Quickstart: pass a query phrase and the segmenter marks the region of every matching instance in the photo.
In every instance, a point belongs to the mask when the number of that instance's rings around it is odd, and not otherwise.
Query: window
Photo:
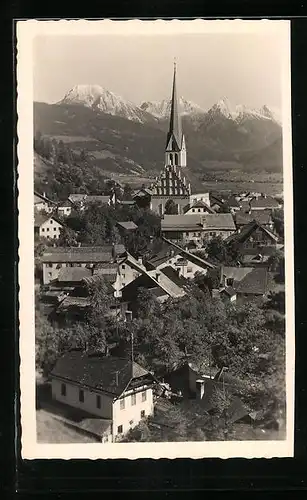
[[[46,230],[43,228],[41,228],[41,231],[44,232]]]
[[[198,209],[198,213],[202,212],[201,211],[201,209]]]
[[[47,266],[47,267],[52,268],[52,263],[48,263]]]
[[[122,265],[122,269],[124,270],[125,269],[125,265]]]
[[[148,392],[144,391],[142,393],[142,402],[146,401],[147,397],[147,393]]]
[[[136,394],[132,394],[131,397],[131,403],[132,405],[136,405]]]
[[[48,274],[48,278],[49,276],[51,279],[52,275],[52,272],[49,272]]]
[[[123,426],[121,425],[119,426],[118,426],[117,430],[118,434],[122,434],[123,432]]]
[[[187,272],[189,272],[187,273],[192,272],[192,267],[187,267]]]
[[[192,209],[192,212],[195,212],[195,209]]]
[[[84,391],[80,389],[79,392],[79,402],[83,403],[84,401]]]
[[[63,382],[61,385],[61,396],[65,396],[64,397],[66,396],[66,386]]]
[[[121,399],[120,402],[120,410],[126,409],[125,408],[125,399]]]
[[[98,395],[96,397],[96,407],[99,409],[101,409],[101,397],[102,396]]]
[[[140,414],[142,419],[143,418],[145,417],[145,410],[142,410]]]
[[[122,277],[124,280],[125,278],[125,274],[123,272]]]
[[[49,228],[46,228],[46,231],[49,232]]]
[[[57,235],[55,233],[53,236],[53,239],[57,239]]]
[[[58,229],[55,227],[52,229],[55,231]]]
[[[129,425],[131,425],[135,422],[132,420],[131,420],[129,421]]]
[[[51,224],[53,224],[53,220],[51,218],[50,223]]]

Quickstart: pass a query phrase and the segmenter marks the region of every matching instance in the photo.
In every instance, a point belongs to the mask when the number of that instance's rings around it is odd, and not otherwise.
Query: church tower
[[[182,128],[176,84],[176,65],[174,65],[173,86],[172,91],[169,129],[166,142],[164,167],[160,174],[150,188],[150,208],[161,216],[172,213],[182,214],[190,199],[191,191],[191,186],[183,172],[186,165],[186,153],[185,140]]]
[[[171,107],[169,129],[167,136],[166,148],[165,153],[165,166],[172,165],[182,167],[186,167],[186,151],[184,134],[183,134],[180,114],[179,107],[179,102],[177,94],[176,75],[176,63],[174,64],[173,86],[172,90]]]

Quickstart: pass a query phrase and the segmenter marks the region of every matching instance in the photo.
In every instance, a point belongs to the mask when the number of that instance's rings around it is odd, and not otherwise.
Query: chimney
[[[126,311],[125,312],[125,320],[127,323],[132,321],[132,311],[128,310]]]
[[[138,259],[137,258],[139,264],[142,265],[143,265],[143,257],[141,256],[139,256]]]
[[[79,243],[77,245],[79,249],[81,246],[81,242],[77,242]]]
[[[196,397],[199,401],[200,400],[203,398],[204,392],[204,381],[203,379],[199,379],[197,380],[196,381]]]
[[[156,273],[155,278],[158,283],[160,279],[160,273]]]
[[[43,193],[43,197],[46,197],[46,193],[44,191]]]

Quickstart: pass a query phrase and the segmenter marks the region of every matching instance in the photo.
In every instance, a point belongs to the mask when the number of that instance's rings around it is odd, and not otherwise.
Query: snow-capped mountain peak
[[[234,105],[230,102],[228,98],[224,97],[216,102],[209,110],[208,113],[211,117],[216,115],[220,116],[222,115],[228,119],[238,122],[241,122],[249,118],[254,119],[266,119],[280,123],[279,122],[278,113],[270,109],[268,106],[264,105],[259,109],[250,108],[243,104],[238,104]]]
[[[171,106],[171,99],[165,99],[160,101],[150,101],[142,102],[140,106],[141,109],[151,114],[157,118],[162,119],[168,118],[170,114]],[[180,110],[181,115],[188,115],[203,114],[204,110],[199,106],[193,102],[187,100],[180,96],[179,102]]]
[[[103,88],[99,85],[95,84],[78,84],[73,87],[66,93],[64,98],[59,102],[65,104],[82,104],[88,107],[91,107],[101,95],[105,92]]]
[[[86,106],[98,111],[115,116],[119,116],[137,122],[143,122],[148,120],[148,116],[135,104],[108,90],[97,84],[80,84],[76,85],[66,93],[64,97],[58,104],[70,104],[68,105],[78,104]]]

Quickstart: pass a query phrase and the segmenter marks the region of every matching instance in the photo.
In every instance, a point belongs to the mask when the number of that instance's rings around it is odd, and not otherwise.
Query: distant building
[[[214,265],[195,255],[171,242],[165,240],[166,245],[159,253],[153,256],[150,260],[145,263],[148,270],[154,270],[152,269],[162,270],[170,266],[181,276],[185,278],[194,278],[196,273],[200,273],[207,274],[208,269],[214,269]]]
[[[117,222],[117,224],[116,224],[122,237],[124,237],[135,232],[138,227],[133,221],[126,221],[124,222]]]
[[[164,215],[161,221],[161,230],[164,237],[175,242],[185,242],[187,243],[193,241],[200,244],[205,240],[208,241],[213,238],[219,236],[225,239],[227,238],[235,232],[236,228],[231,214],[213,214],[197,214],[175,215]]]
[[[243,200],[240,202],[242,210],[248,211],[249,210],[268,210],[273,211],[271,210],[277,209],[281,207],[281,205],[277,200],[277,199],[267,195],[263,194],[261,196],[248,198],[247,200]]]
[[[189,214],[200,213],[209,213],[214,214],[215,212],[207,203],[201,200],[196,202],[195,198],[193,202],[192,202],[184,208],[184,214],[189,215]]]
[[[192,205],[195,203],[199,202],[203,202],[208,206],[210,207],[210,196],[209,192],[204,192],[206,193],[192,193],[190,196],[190,205]]]
[[[53,281],[58,279],[61,268],[70,268],[81,267],[93,269],[100,265],[105,264],[110,265],[126,255],[125,246],[121,245],[113,245],[98,247],[67,247],[49,248],[43,255],[41,259],[43,267],[43,283],[48,284]]]
[[[55,209],[56,207],[56,203],[48,198],[46,197],[45,193],[42,195],[36,192],[34,192],[34,210],[35,212],[39,212],[43,211],[47,213],[47,214],[51,214]]]
[[[219,293],[230,301],[234,301],[238,299],[252,299],[258,297],[264,297],[268,291],[268,273],[266,268],[244,267],[221,266],[221,272]]]
[[[226,243],[236,244],[244,254],[245,249],[264,247],[265,246],[272,246],[277,247],[279,241],[279,237],[266,227],[254,220],[246,224],[236,233],[227,238]]]
[[[52,396],[54,400],[86,413],[96,419],[96,424],[104,424],[101,438],[103,442],[114,441],[120,438],[143,419],[153,414],[153,393],[152,388],[155,382],[154,377],[146,370],[136,363],[128,359],[106,356],[101,353],[86,354],[77,350],[73,350],[60,357],[50,375],[52,388]]]
[[[249,210],[247,213],[243,210],[239,210],[234,216],[235,223],[238,230],[241,230],[245,226],[251,222],[255,221],[272,232],[274,228],[274,224],[272,218],[271,212],[267,210]]]
[[[59,239],[61,230],[63,228],[63,224],[59,220],[53,216],[48,215],[44,215],[38,211],[35,215],[34,224],[34,232],[35,236],[39,237],[43,237],[49,239]]]
[[[57,212],[59,216],[64,217],[69,217],[71,214],[74,208],[74,206],[72,202],[68,199],[67,200],[60,202],[57,206]]]

